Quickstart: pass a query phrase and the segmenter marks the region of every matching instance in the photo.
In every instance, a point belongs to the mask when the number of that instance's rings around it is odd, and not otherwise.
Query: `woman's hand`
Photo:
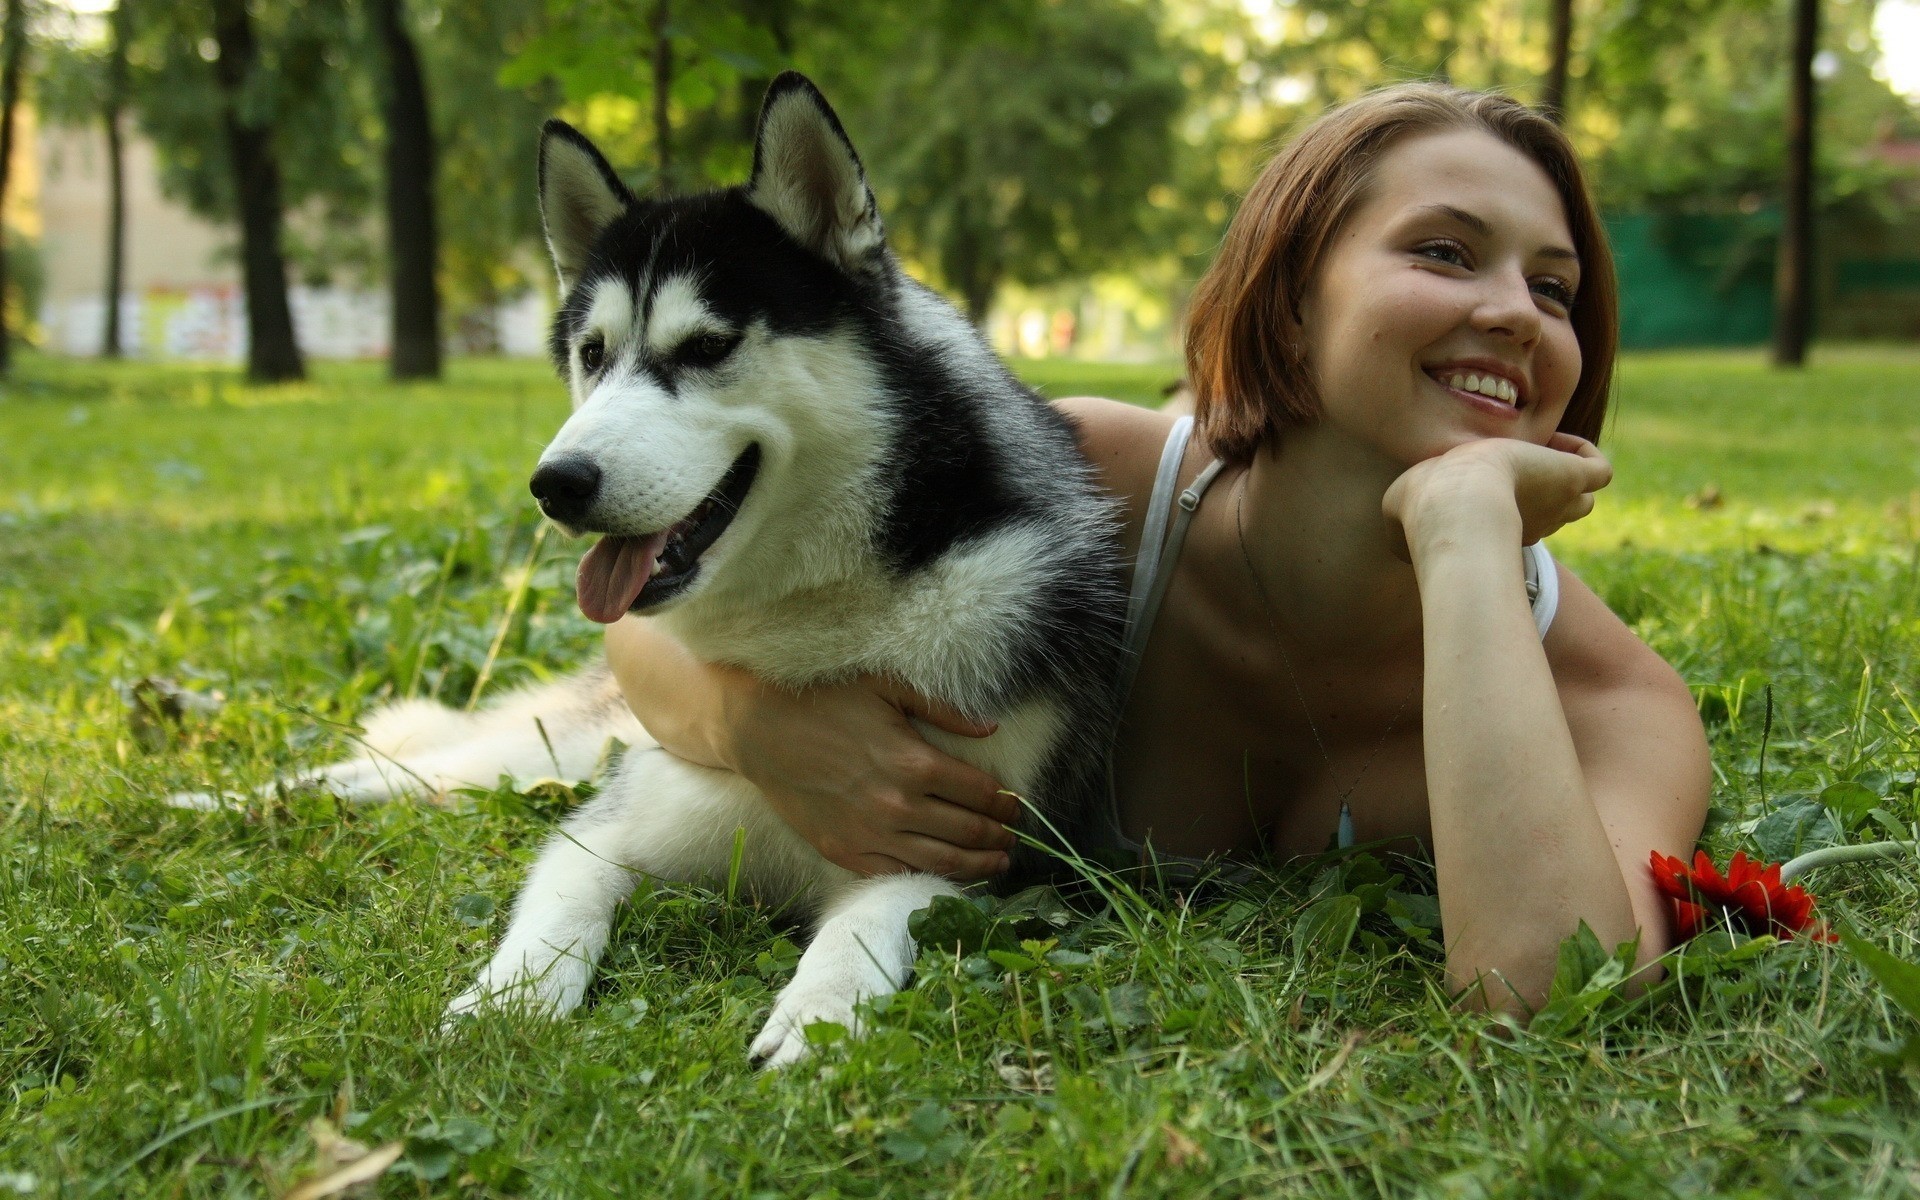
[[[1466,443],[1406,470],[1386,491],[1381,507],[1396,541],[1396,552],[1410,562],[1432,544],[1490,531],[1517,532],[1521,545],[1530,545],[1591,513],[1595,494],[1612,480],[1612,466],[1590,441],[1556,431],[1545,446],[1513,439],[1489,438]]]
[[[866,677],[797,694],[762,683],[734,689],[729,724],[734,767],[759,788],[776,813],[830,862],[864,875],[919,870],[963,881],[986,878],[1005,870],[1014,838],[1006,826],[1018,813],[1017,801],[989,775],[936,749],[913,728],[910,717],[960,736],[985,737],[995,729],[887,678]]]
[[[966,737],[984,737],[994,730],[892,681],[872,677],[798,693],[776,688],[741,668],[702,662],[650,620],[629,617],[606,628],[606,657],[631,710],[662,747],[684,760],[741,774],[758,786],[775,812],[829,861],[862,874],[920,870],[963,880],[985,878],[1005,868],[1017,801],[986,774],[939,751],[916,732],[908,718]]]

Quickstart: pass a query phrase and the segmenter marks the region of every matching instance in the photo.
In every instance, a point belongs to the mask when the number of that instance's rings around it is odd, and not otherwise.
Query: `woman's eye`
[[[1535,292],[1566,310],[1572,310],[1575,297],[1574,289],[1567,282],[1551,277],[1533,280],[1532,287]]]
[[[706,333],[694,337],[683,343],[676,355],[684,365],[701,368],[709,368],[715,366],[727,357],[739,343],[739,336],[730,334]]]
[[[1418,247],[1415,252],[1423,256],[1451,265],[1464,267],[1468,265],[1469,257],[1465,247],[1456,242],[1443,240],[1427,243]]]
[[[597,337],[582,343],[579,352],[580,361],[583,372],[590,375],[598,373],[604,362],[605,349],[604,342]]]

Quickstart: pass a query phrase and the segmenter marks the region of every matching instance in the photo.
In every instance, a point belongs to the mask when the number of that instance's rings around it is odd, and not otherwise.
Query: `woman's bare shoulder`
[[[1692,706],[1691,694],[1675,670],[1627,626],[1597,595],[1566,566],[1558,563],[1560,603],[1544,643],[1554,675],[1562,688],[1610,691],[1618,688],[1647,689]]]
[[[1559,566],[1561,602],[1544,644],[1570,729],[1585,761],[1592,753],[1618,760],[1615,766],[1621,774],[1701,781],[1707,776],[1707,745],[1693,695],[1679,673],[1610,610],[1606,603],[1564,566]],[[1704,812],[1704,791],[1698,797]]]
[[[1101,397],[1077,396],[1058,399],[1052,403],[1077,429],[1082,451],[1097,470],[1102,485],[1126,506],[1125,542],[1129,552],[1136,546],[1161,454],[1175,418],[1150,409]]]

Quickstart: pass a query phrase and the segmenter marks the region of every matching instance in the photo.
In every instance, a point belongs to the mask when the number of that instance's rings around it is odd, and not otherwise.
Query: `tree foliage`
[[[593,135],[639,192],[738,183],[749,165],[752,125],[764,83],[789,66],[815,77],[840,111],[868,163],[898,246],[980,315],[1003,284],[1037,286],[1119,270],[1177,293],[1210,254],[1240,192],[1280,139],[1328,106],[1388,81],[1431,77],[1542,100],[1554,65],[1554,0],[960,0],[926,0],[908,9],[891,0],[584,0],[411,0],[407,26],[420,50],[440,153],[439,276],[453,311],[485,309],[546,277],[531,180],[541,119],[558,113]],[[1588,161],[1608,208],[1668,213],[1744,212],[1772,207],[1783,167],[1787,0],[1627,0],[1574,4],[1565,72],[1565,126]],[[389,270],[380,230],[382,88],[370,0],[292,0],[251,5],[262,62],[243,99],[283,152],[290,256],[306,281],[371,282]],[[141,128],[160,146],[167,190],[215,221],[236,217],[209,62],[208,0],[140,0],[129,39],[130,95]],[[1890,174],[1865,149],[1881,136],[1920,134],[1915,108],[1875,77],[1871,0],[1824,0],[1817,187],[1824,213],[1868,214],[1894,206]],[[57,35],[38,58],[37,104],[56,120],[97,121],[105,38]],[[654,73],[670,62],[663,94]]]
[[[888,218],[908,250],[936,267],[976,321],[982,320],[1000,283],[1045,284],[1114,267],[1139,254],[1149,227],[1148,191],[1172,178],[1175,122],[1183,103],[1177,60],[1164,52],[1154,10],[1122,0],[1095,0],[1086,4],[1042,6],[1026,28],[994,31],[957,45],[933,32],[906,41],[864,116],[869,162],[887,199]]]
[[[370,275],[376,268],[376,255],[363,223],[380,193],[377,81],[358,65],[377,60],[348,0],[304,0],[296,4],[249,5],[259,58],[240,95],[241,118],[270,129],[282,168],[283,198],[289,210],[304,210],[315,219],[289,226],[287,252],[303,277],[318,283],[347,271]],[[210,6],[203,0],[140,0],[132,23],[129,67],[138,126],[160,149],[163,189],[201,215],[223,223],[236,220],[238,208],[222,125],[223,102],[210,67],[218,55]]]

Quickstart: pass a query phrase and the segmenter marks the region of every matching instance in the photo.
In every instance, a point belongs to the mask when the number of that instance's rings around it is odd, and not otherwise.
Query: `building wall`
[[[126,237],[121,302],[122,350],[137,357],[238,362],[247,348],[244,300],[237,260],[238,231],[204,220],[162,193],[156,148],[131,130],[125,136]],[[41,320],[49,350],[70,355],[98,355],[103,338],[109,190],[106,138],[97,124],[83,128],[47,127],[28,137],[38,175],[38,234],[45,275]],[[390,302],[385,290],[290,287],[296,337],[305,353],[315,358],[379,358],[388,354]],[[543,354],[548,305],[537,294],[502,305],[496,319],[500,349],[506,354]],[[25,222],[9,220],[31,237]]]

